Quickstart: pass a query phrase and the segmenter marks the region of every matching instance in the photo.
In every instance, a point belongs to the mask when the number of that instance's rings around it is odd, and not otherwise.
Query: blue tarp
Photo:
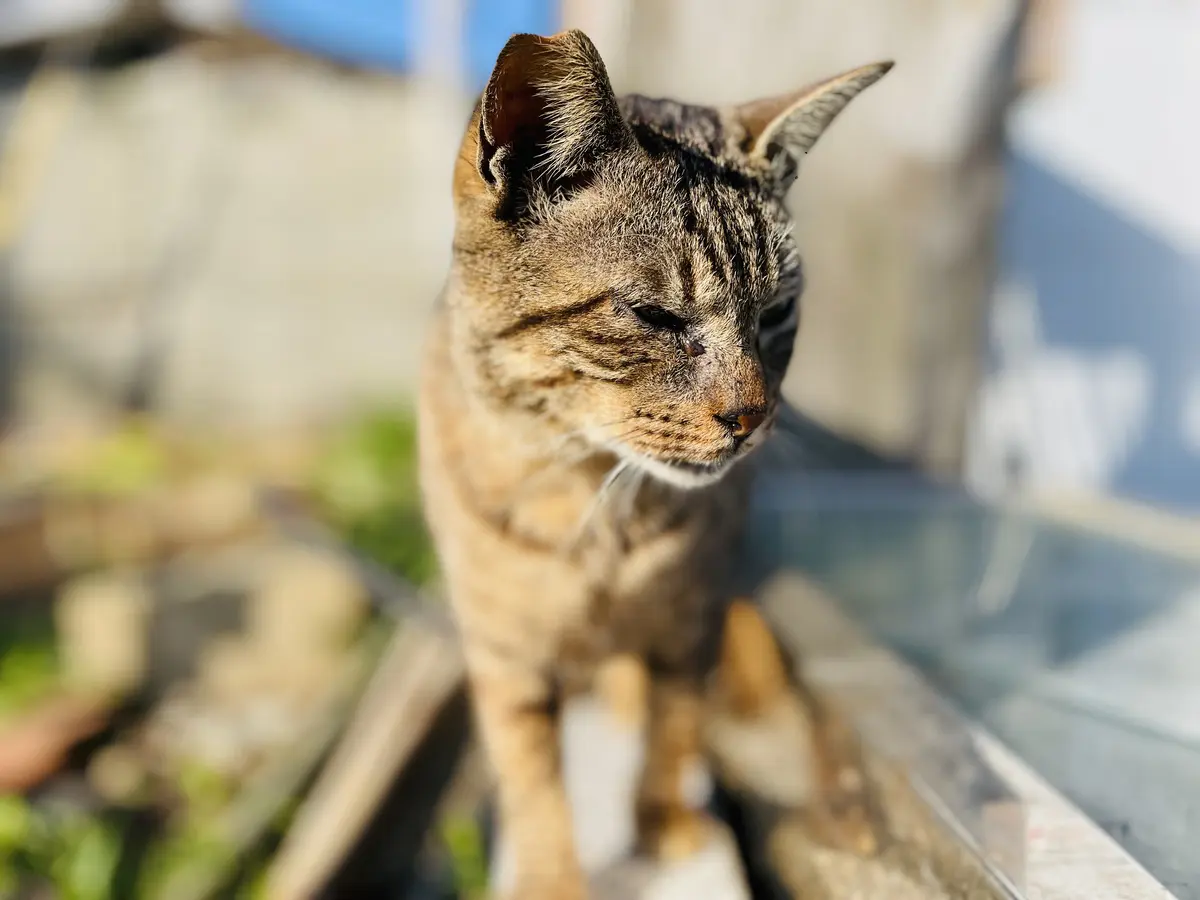
[[[413,65],[417,27],[415,0],[246,0],[242,10],[247,25],[283,43],[346,62],[387,70],[406,71]]]
[[[439,0],[244,0],[243,13],[247,25],[283,43],[349,63],[398,72],[412,71],[417,61],[423,14],[420,4]],[[558,0],[465,0],[461,54],[464,80],[474,89],[481,88],[503,43],[514,32],[552,33],[559,28]]]
[[[513,33],[524,32],[548,35],[560,29],[558,3],[554,0],[466,0],[464,57],[471,88],[482,90],[501,48]]]

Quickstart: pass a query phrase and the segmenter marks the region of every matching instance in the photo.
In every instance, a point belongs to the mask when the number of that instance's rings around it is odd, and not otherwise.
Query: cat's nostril
[[[761,425],[765,419],[765,414],[758,412],[745,413],[737,417],[738,428],[734,432],[734,437],[747,437]]]
[[[757,411],[734,411],[729,413],[717,414],[713,417],[727,428],[735,439],[743,439],[749,436],[762,424],[766,417],[764,413]]]

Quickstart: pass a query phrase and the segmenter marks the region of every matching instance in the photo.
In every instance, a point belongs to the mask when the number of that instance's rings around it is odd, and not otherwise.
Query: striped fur
[[[836,98],[817,88],[792,98],[721,110],[635,96],[616,99],[594,47],[580,32],[550,38],[518,35],[505,47],[464,137],[453,179],[457,217],[452,270],[433,326],[421,395],[421,466],[426,505],[463,639],[482,735],[499,778],[500,813],[517,859],[521,900],[562,900],[584,896],[558,766],[555,711],[563,694],[590,686],[598,667],[611,658],[640,660],[648,672],[648,758],[637,814],[644,848],[666,856],[686,852],[705,832],[683,797],[683,771],[701,751],[703,688],[719,656],[730,559],[744,508],[749,466],[740,465],[769,431],[796,331],[803,278],[784,200],[793,170],[813,139],[811,124],[847,98],[846,83],[835,80]],[[627,672],[614,683],[642,684]],[[785,146],[793,133],[807,146]]]

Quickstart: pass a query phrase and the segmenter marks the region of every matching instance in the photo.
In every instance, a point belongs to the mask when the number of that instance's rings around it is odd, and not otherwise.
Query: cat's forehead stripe
[[[683,302],[689,307],[694,304],[696,288],[694,271],[691,258],[688,254],[684,252],[679,259],[679,277]]]
[[[684,229],[692,238],[701,261],[715,279],[724,284],[726,299],[754,302],[773,292],[779,277],[778,252],[772,248],[769,238],[775,230],[768,218],[764,205],[752,196],[740,194],[730,187],[706,178],[683,179],[677,193]]]
[[[623,112],[666,189],[664,200],[675,211],[685,237],[684,247],[693,251],[693,283],[698,287],[684,302],[695,302],[710,288],[707,300],[717,307],[713,312],[727,312],[730,304],[752,304],[765,300],[787,279],[792,251],[785,231],[781,231],[782,209],[756,175],[745,167],[735,129],[727,112],[665,100],[656,100],[634,95],[622,99]]]

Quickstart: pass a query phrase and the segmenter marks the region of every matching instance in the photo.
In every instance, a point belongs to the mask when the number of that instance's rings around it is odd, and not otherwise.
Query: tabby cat
[[[421,392],[421,472],[427,510],[461,633],[481,736],[498,778],[499,817],[516,862],[516,896],[524,900],[572,900],[586,896],[560,771],[556,713],[565,694],[589,688],[600,666],[613,658],[637,659],[648,674],[647,759],[637,802],[638,839],[644,852],[667,857],[689,854],[705,840],[705,819],[685,801],[684,769],[706,749],[706,708],[716,692],[741,715],[769,714],[754,681],[783,667],[767,632],[751,606],[730,604],[727,584],[751,467],[741,464],[766,437],[780,406],[779,390],[793,349],[803,277],[784,199],[805,154],[849,100],[889,71],[889,62],[865,66],[787,96],[721,109],[614,94],[598,51],[583,33],[569,30],[552,38],[516,34],[504,47],[463,139],[453,175],[456,218],[452,268],[433,324]],[[819,802],[800,784],[790,802]],[[718,766],[722,740],[707,728]],[[738,650],[738,634],[762,647]]]

